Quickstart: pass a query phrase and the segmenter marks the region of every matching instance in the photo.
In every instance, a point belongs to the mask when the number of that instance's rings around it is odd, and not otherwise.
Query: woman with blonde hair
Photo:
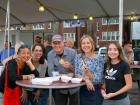
[[[80,40],[80,54],[77,54],[75,58],[75,76],[83,79],[83,80],[86,84],[86,86],[82,86],[80,89],[80,105],[102,105],[103,98],[102,97],[100,91],[100,89],[103,83],[103,75],[104,65],[104,61],[103,57],[99,56],[94,53],[95,46],[95,42],[93,41],[92,37],[88,35],[84,35]]]

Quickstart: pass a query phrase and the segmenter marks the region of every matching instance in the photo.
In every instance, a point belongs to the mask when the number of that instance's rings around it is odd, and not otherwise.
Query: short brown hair
[[[123,43],[123,47],[128,44],[132,44],[132,42],[130,41],[124,41]]]

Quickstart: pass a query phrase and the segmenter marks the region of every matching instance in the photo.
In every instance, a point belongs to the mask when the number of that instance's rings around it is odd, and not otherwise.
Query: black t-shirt
[[[129,64],[124,61],[120,61],[119,63],[111,65],[110,70],[108,70],[106,62],[105,65],[105,75],[106,91],[108,93],[113,93],[119,90],[126,85],[124,75],[127,74],[131,74],[131,70]],[[118,100],[123,98],[127,96],[127,92],[126,91],[125,93],[118,95],[110,99],[113,100]]]

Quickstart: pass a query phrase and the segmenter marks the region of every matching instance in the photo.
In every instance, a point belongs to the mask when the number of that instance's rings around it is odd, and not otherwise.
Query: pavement
[[[0,105],[3,105],[2,102],[3,104],[2,99],[2,94],[0,92]]]
[[[131,91],[129,93],[131,105],[140,105],[140,91],[136,82],[133,82],[133,87]]]
[[[138,86],[136,82],[133,82],[133,87],[131,91],[129,93],[131,105],[140,105],[140,89],[139,91]],[[0,92],[0,105],[4,105],[2,103],[2,94]]]

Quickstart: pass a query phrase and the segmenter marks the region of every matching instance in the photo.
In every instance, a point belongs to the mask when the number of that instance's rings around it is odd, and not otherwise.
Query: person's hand
[[[70,62],[66,61],[62,64],[64,68],[72,70],[70,69],[73,69],[73,66]]]
[[[83,69],[85,72],[89,71],[88,67],[84,64],[83,65]]]
[[[38,102],[40,95],[41,91],[40,93],[40,90],[37,90],[34,94],[34,101]]]
[[[30,66],[32,64],[31,59],[30,57],[26,62],[27,65]]]
[[[3,60],[2,63],[4,65],[10,60],[14,59],[18,57],[16,53],[15,55],[9,57]]]
[[[19,55],[15,54],[13,55],[13,59],[17,58],[18,56]]]
[[[35,70],[35,66],[33,64],[31,60],[31,58],[28,58],[30,59],[26,61],[26,63],[30,68],[31,70]]]
[[[27,102],[28,100],[28,95],[26,90],[22,89],[22,94],[20,98],[21,98],[21,102]]]
[[[109,93],[105,95],[104,98],[105,99],[109,99],[115,96],[115,93]]]
[[[88,90],[90,91],[94,91],[95,89],[93,84],[90,80],[86,79],[85,82]]]

